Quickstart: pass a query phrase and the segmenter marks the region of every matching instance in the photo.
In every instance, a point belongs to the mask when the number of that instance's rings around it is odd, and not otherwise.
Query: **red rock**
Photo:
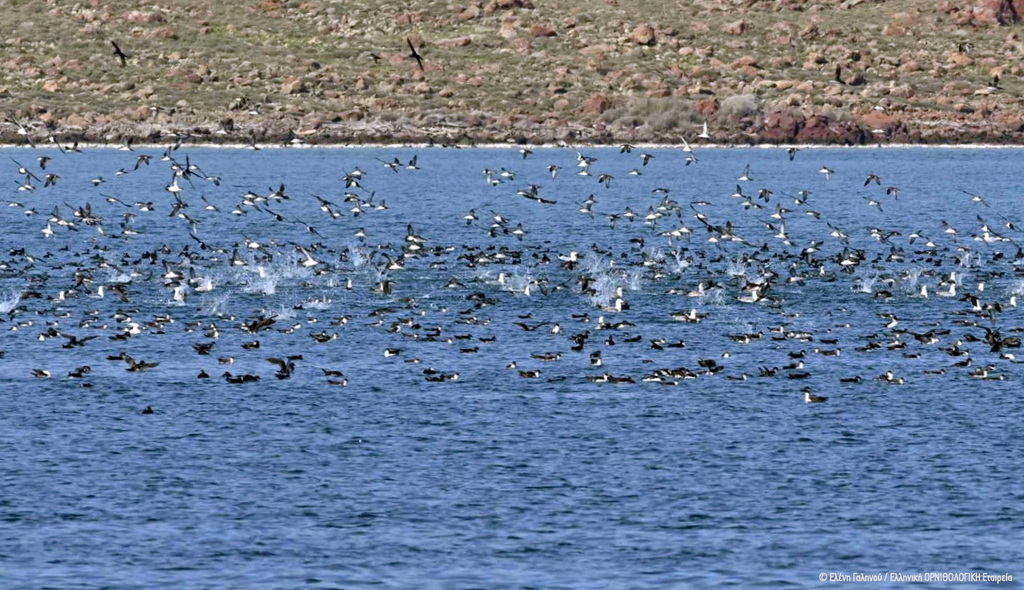
[[[962,53],[954,53],[949,57],[949,62],[957,66],[970,66],[974,64],[974,59],[967,55]]]
[[[498,10],[510,10],[518,8],[529,9],[533,9],[534,5],[528,0],[493,0],[484,7],[484,12],[488,14],[492,13]]]
[[[810,23],[803,29],[798,32],[799,37],[804,40],[809,40],[817,38],[821,34],[818,28],[815,23]]]
[[[865,84],[866,80],[865,76],[861,72],[851,74],[844,79],[844,83],[849,86],[857,86]]]
[[[584,47],[579,50],[580,53],[586,55],[595,55],[613,52],[615,50],[615,46],[610,44],[597,44]]]
[[[647,24],[640,24],[629,34],[629,39],[633,42],[640,45],[653,45],[656,41],[656,37],[654,28]]]
[[[731,67],[735,68],[752,67],[758,67],[758,61],[754,56],[746,55],[748,56],[743,56],[737,59],[732,62]]]
[[[830,127],[831,121],[826,117],[815,115],[806,120],[797,133],[797,140],[803,143],[822,143],[834,141],[834,134]]]
[[[582,113],[595,114],[601,114],[608,110],[612,106],[611,99],[602,94],[595,94],[590,97],[582,109]]]
[[[889,23],[883,28],[882,33],[885,36],[903,36],[907,34],[907,29],[904,25],[897,23]]]
[[[530,35],[535,38],[550,37],[557,36],[557,32],[552,26],[537,23],[532,25],[530,31]]]
[[[151,112],[148,106],[143,105],[138,107],[126,109],[123,113],[124,118],[136,122],[145,121],[151,117]]]
[[[152,36],[157,39],[173,40],[177,40],[178,36],[174,30],[167,28],[162,28],[153,32]]]
[[[513,20],[504,20],[499,28],[498,35],[506,39],[512,39],[518,36],[516,29],[516,22]]]
[[[81,115],[77,114],[72,114],[64,119],[63,124],[66,127],[78,128],[84,130],[89,129],[91,125],[90,121]]]
[[[834,122],[824,116],[817,115],[809,117],[803,126],[797,133],[796,140],[801,143],[819,143],[862,144],[869,138],[862,128],[855,123]]]
[[[437,47],[450,48],[465,47],[471,44],[471,39],[465,36],[449,39],[441,40],[436,42]]]
[[[281,8],[281,0],[261,0],[261,8],[264,10],[277,10]]]
[[[762,140],[770,142],[782,142],[793,141],[803,126],[805,122],[804,116],[796,112],[784,111],[773,111],[767,116],[764,130],[760,134]]]
[[[481,17],[481,11],[479,7],[475,5],[472,5],[458,13],[456,17],[459,20],[466,21],[475,19]]]
[[[979,24],[1004,25],[1014,24],[1024,20],[1024,0],[980,0],[971,13],[973,17]]]
[[[306,86],[302,80],[294,77],[289,77],[281,88],[281,93],[288,95],[297,94],[306,91]]]
[[[693,105],[693,110],[707,118],[712,116],[718,111],[720,104],[716,98],[708,98],[706,99],[698,100]]]
[[[518,38],[510,41],[512,48],[518,52],[523,53],[529,52],[533,46],[529,38]]]
[[[124,21],[135,24],[156,24],[164,21],[164,18],[162,14],[158,12],[149,12],[137,10],[133,10],[124,15]]]
[[[746,30],[747,26],[744,20],[741,19],[727,24],[722,27],[722,32],[733,35],[742,35]]]
[[[860,122],[866,127],[871,130],[879,129],[887,132],[896,127],[899,123],[897,119],[892,116],[887,114],[882,111],[872,110],[867,114],[860,117]]]

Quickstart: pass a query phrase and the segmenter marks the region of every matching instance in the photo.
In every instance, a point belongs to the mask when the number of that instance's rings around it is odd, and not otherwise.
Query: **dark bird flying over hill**
[[[126,61],[129,56],[123,52],[115,41],[111,40],[111,43],[113,47],[112,55],[118,58],[122,67],[126,67]]]
[[[421,71],[424,69],[423,64],[423,60],[422,56],[418,53],[410,38],[407,37],[406,41],[411,51],[410,56],[417,61],[417,66]]]

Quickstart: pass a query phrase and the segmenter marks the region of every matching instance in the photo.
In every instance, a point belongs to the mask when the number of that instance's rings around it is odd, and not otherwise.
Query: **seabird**
[[[130,57],[124,53],[115,41],[111,40],[110,42],[113,47],[112,55],[118,58],[118,59],[122,68],[126,66],[126,60]]]
[[[828,401],[828,397],[822,396],[812,395],[810,387],[806,387],[801,391],[804,395],[805,403],[820,403]]]
[[[406,39],[408,46],[410,49],[410,53],[409,57],[412,57],[417,62],[417,66],[419,70],[423,71],[423,60],[421,55],[417,51],[410,38],[408,36]]]

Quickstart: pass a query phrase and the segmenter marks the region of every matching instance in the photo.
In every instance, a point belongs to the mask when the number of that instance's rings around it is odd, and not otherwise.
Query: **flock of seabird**
[[[974,227],[939,226],[910,231],[885,214],[885,206],[908,197],[873,171],[862,171],[864,193],[849,206],[863,208],[864,227],[845,227],[815,209],[815,198],[839,172],[826,165],[795,195],[759,185],[750,165],[737,172],[734,193],[697,200],[679,198],[680,189],[660,188],[622,204],[623,184],[601,160],[636,162],[628,175],[637,177],[656,163],[666,166],[700,165],[694,146],[644,153],[632,145],[588,155],[585,148],[520,149],[521,177],[549,177],[550,182],[523,182],[509,167],[483,170],[480,190],[494,194],[486,208],[466,206],[445,221],[396,218],[387,205],[388,178],[394,174],[429,174],[428,158],[382,158],[337,171],[334,194],[299,194],[286,184],[224,198],[204,194],[223,181],[178,142],[151,154],[125,143],[122,166],[86,179],[70,178],[67,162],[83,150],[76,145],[6,150],[8,188],[1,204],[9,208],[7,236],[32,227],[27,246],[10,241],[0,265],[1,277],[24,285],[0,303],[9,347],[26,345],[25,334],[55,355],[74,355],[76,368],[65,375],[46,367],[24,368],[26,377],[70,379],[88,388],[92,363],[121,363],[127,373],[156,371],[186,351],[161,349],[152,339],[172,331],[184,336],[200,370],[194,377],[241,385],[269,378],[287,380],[300,371],[318,372],[326,386],[347,386],[361,377],[346,371],[346,326],[356,323],[380,336],[380,350],[357,352],[395,361],[392,371],[414,371],[429,383],[468,382],[458,366],[430,367],[430,343],[461,355],[506,351],[507,357],[494,370],[522,380],[556,380],[585,383],[681,385],[686,380],[809,379],[818,368],[818,386],[845,388],[873,381],[895,386],[925,375],[961,374],[980,380],[1005,380],[1022,342],[1013,316],[1024,277],[1024,256],[1015,222],[997,213],[983,196],[959,187],[947,196],[957,208],[973,208]],[[288,311],[265,306],[237,318],[217,303],[217,293],[241,289],[256,299],[275,294],[272,274],[292,276],[306,299]],[[516,219],[523,207],[552,220],[576,215],[592,224],[590,246],[563,248]],[[131,198],[116,195],[108,179],[158,167],[166,169],[167,184]],[[569,167],[564,154],[575,154],[575,175],[594,177],[590,196],[564,193],[556,180]],[[773,321],[761,329],[715,333],[715,315],[729,315],[732,327],[750,309]],[[375,214],[405,231],[400,241],[375,242],[361,219]],[[336,366],[310,366],[300,348],[330,346],[337,347]],[[872,309],[878,325],[853,327],[841,318],[852,308]],[[340,310],[328,290],[365,295],[366,306]],[[266,371],[232,372],[232,364],[241,359],[265,361]],[[687,364],[672,363],[672,350],[707,350]],[[55,186],[77,182],[73,198],[49,198]],[[827,401],[808,387],[790,389],[810,404]],[[832,306],[816,300],[816,291],[844,293]],[[306,344],[273,349],[268,334]],[[799,156],[793,148],[778,151],[780,168]],[[825,314],[812,328],[801,328],[802,314]],[[234,236],[230,219],[254,220]],[[477,235],[477,244],[455,243],[454,235]],[[875,368],[868,374],[842,374],[850,366]],[[447,294],[444,304],[426,301],[439,290]],[[539,161],[556,153],[564,165]],[[852,354],[871,361],[842,364]],[[657,298],[658,306],[636,305],[645,298]],[[281,240],[284,234],[305,236],[303,240]],[[705,123],[698,138],[711,138]],[[40,252],[41,243],[61,244]]]

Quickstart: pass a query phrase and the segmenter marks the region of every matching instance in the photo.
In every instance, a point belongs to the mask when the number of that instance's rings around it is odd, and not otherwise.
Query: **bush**
[[[718,117],[726,121],[736,122],[745,118],[758,116],[761,112],[760,101],[755,95],[748,94],[730,96],[722,101],[718,113]]]
[[[704,120],[692,110],[692,104],[690,100],[674,97],[633,97],[628,100],[625,105],[610,109],[601,115],[601,120],[615,127],[626,129],[642,129],[647,132],[660,133],[675,131],[691,130],[696,122]]]

